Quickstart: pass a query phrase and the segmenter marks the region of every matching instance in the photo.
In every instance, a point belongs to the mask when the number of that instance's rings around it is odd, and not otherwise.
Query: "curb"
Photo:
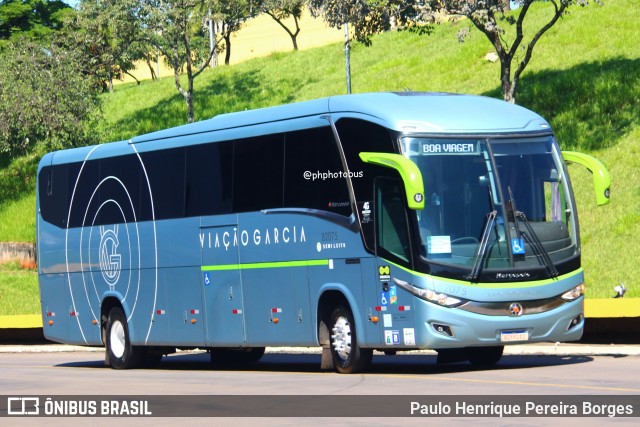
[[[550,356],[640,356],[640,345],[626,345],[604,344],[600,345],[584,344],[557,344],[529,344],[506,346],[504,352],[504,356],[537,356],[541,355]],[[0,354],[13,353],[73,353],[77,352],[94,353],[104,353],[104,347],[86,347],[73,345],[55,344],[39,344],[35,345],[0,345]],[[290,354],[321,355],[321,347],[267,347],[265,354]],[[438,352],[431,350],[414,350],[405,352],[399,352],[398,355],[426,355],[435,356]],[[193,350],[178,351],[178,353],[197,353],[206,351],[197,349]]]
[[[611,298],[591,299],[587,298],[584,302],[585,307],[585,318],[617,318],[640,317],[640,298],[630,298],[626,299],[622,298]]]

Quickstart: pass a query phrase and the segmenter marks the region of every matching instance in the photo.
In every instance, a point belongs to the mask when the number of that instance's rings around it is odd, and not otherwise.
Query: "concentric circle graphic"
[[[147,327],[146,340],[152,329],[158,287],[157,262],[157,243],[154,214],[150,223],[139,223],[137,207],[146,199],[150,205],[144,208],[153,213],[153,200],[148,177],[142,160],[134,148],[132,154],[138,161],[140,174],[146,185],[138,183],[137,193],[129,189],[124,178],[115,174],[102,177],[98,182],[95,175],[91,170],[95,170],[93,158],[100,145],[92,149],[86,157],[76,177],[71,197],[67,224],[74,218],[83,218],[79,227],[67,228],[65,243],[67,277],[73,311],[77,312],[79,308],[88,309],[93,320],[100,320],[100,306],[106,294],[117,297],[128,312],[127,321],[135,320],[136,327]],[[148,300],[153,294],[152,305],[137,314],[138,298],[142,295]],[[75,316],[83,339],[87,343],[88,323],[80,323],[80,316]],[[131,194],[140,194],[140,190],[149,193],[135,201]],[[142,275],[143,268],[151,271],[153,276],[144,279]],[[142,226],[152,228],[152,233],[141,233]]]

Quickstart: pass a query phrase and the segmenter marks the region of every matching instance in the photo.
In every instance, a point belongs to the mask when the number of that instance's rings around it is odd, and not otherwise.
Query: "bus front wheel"
[[[373,349],[360,348],[358,345],[355,324],[351,311],[347,308],[343,306],[338,306],[333,310],[330,320],[330,345],[334,366],[337,372],[347,374],[360,372],[366,369],[370,365],[373,353]]]
[[[144,353],[143,348],[132,346],[130,339],[126,317],[122,309],[118,307],[115,307],[110,310],[106,326],[106,349],[110,365],[116,369],[129,369],[139,367],[143,361]]]

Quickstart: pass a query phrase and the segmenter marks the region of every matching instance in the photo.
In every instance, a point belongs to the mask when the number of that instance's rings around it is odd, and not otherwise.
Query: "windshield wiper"
[[[531,246],[539,259],[541,259],[551,277],[557,277],[559,273],[545,248],[523,212],[516,209],[511,187],[508,185],[509,201],[507,205],[511,211],[516,233],[516,238],[519,239],[521,235]],[[518,220],[522,221],[527,231],[528,232],[520,232],[518,225]]]
[[[528,232],[521,232],[521,234],[530,244],[536,253],[542,260],[548,272],[551,277],[557,277],[559,273],[549,255],[547,251],[545,250],[543,245],[527,219],[525,214],[520,211],[515,211],[514,214],[516,220],[521,220]]]
[[[477,280],[480,274],[482,263],[486,255],[487,251],[487,247],[490,235],[496,221],[497,211],[493,210],[487,214],[487,216],[483,230],[481,239],[479,243],[478,250],[476,254],[475,261],[472,269],[468,279],[473,282]]]

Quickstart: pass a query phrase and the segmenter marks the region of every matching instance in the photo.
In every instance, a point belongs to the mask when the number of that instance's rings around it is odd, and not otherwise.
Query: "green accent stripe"
[[[519,287],[524,288],[528,288],[546,285],[567,279],[583,272],[583,267],[564,275],[553,278],[533,281],[528,281],[518,282],[514,281],[501,283],[479,283],[464,281],[426,274],[412,270],[385,259],[382,260],[387,263],[391,264],[413,275],[429,278],[433,280],[437,280],[456,284],[469,286],[482,289],[497,289]]]
[[[318,266],[329,266],[329,259],[324,259],[322,260],[305,260],[293,261],[271,262],[250,263],[238,264],[210,265],[201,267],[201,271],[223,271],[228,270],[251,269],[259,269],[278,268],[295,267]]]

